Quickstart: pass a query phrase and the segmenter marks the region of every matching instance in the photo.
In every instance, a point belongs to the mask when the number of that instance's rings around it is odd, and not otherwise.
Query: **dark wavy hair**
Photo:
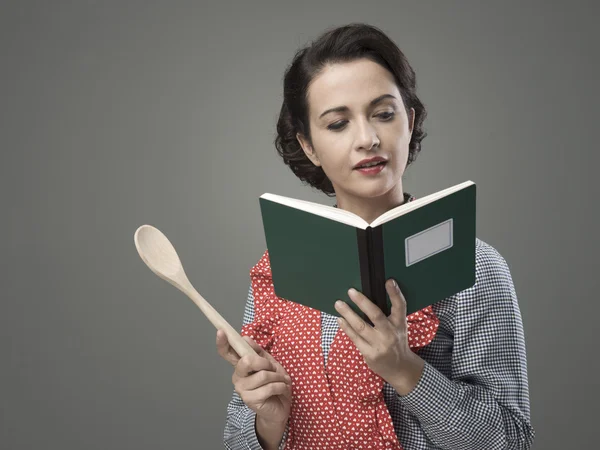
[[[284,76],[283,101],[276,129],[277,134],[274,143],[278,153],[298,178],[331,197],[336,196],[332,184],[321,167],[315,166],[305,154],[296,137],[297,133],[303,134],[312,146],[308,116],[308,88],[311,82],[327,64],[347,62],[365,57],[381,65],[392,73],[400,91],[407,113],[411,107],[415,110],[414,126],[409,148],[407,166],[414,162],[421,149],[421,141],[426,135],[423,129],[423,122],[426,116],[425,107],[416,95],[416,81],[414,71],[399,48],[385,33],[375,26],[361,23],[353,23],[347,25],[327,30],[313,42],[297,51]]]

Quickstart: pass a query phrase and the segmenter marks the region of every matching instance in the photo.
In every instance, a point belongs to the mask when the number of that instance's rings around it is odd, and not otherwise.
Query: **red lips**
[[[371,158],[361,160],[360,162],[356,164],[353,168],[356,169],[363,165],[368,163],[381,162],[386,162],[388,161],[384,158],[379,156]]]

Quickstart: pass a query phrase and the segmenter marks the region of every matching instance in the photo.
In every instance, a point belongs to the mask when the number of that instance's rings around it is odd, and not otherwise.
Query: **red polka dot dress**
[[[243,327],[241,334],[250,336],[276,359],[286,370],[292,380],[292,403],[285,446],[285,450],[402,449],[394,430],[393,423],[383,396],[384,380],[371,370],[354,344],[344,331],[339,328],[330,347],[326,367],[321,344],[321,315],[320,311],[277,297],[274,292],[267,250],[250,272],[254,299],[255,320]],[[408,333],[409,345],[413,350],[426,345],[434,338],[439,322],[430,306],[408,316]]]

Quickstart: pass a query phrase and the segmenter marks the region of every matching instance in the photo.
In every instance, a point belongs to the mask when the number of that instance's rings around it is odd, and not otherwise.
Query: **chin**
[[[366,198],[375,198],[384,196],[392,191],[396,185],[394,184],[380,182],[378,183],[368,183],[371,185],[364,185],[355,190],[355,195],[359,197]]]
[[[401,184],[401,175],[391,177],[389,173],[385,176],[380,178],[366,179],[354,179],[351,183],[346,182],[344,185],[334,184],[334,190],[337,192],[342,192],[346,195],[357,198],[374,198],[383,197],[395,191]]]

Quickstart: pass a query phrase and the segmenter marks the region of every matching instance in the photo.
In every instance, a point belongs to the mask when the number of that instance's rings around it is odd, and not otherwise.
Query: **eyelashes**
[[[338,131],[344,128],[347,122],[346,120],[342,120],[334,123],[327,126],[327,129],[331,131]],[[377,115],[376,116],[376,117],[380,117],[384,122],[390,121],[394,118],[395,114],[394,112],[385,112]]]

